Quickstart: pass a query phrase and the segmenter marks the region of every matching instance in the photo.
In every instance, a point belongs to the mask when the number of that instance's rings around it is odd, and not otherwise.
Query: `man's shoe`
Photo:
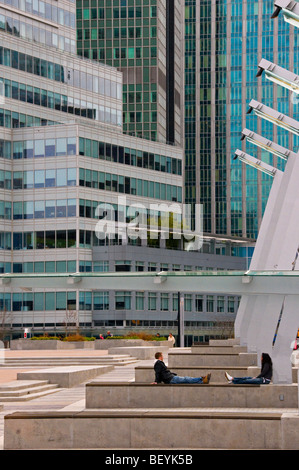
[[[211,373],[208,373],[203,379],[203,383],[206,384],[208,384],[210,380],[211,376]]]
[[[231,376],[226,372],[225,371],[225,376],[228,382],[231,383],[232,383],[233,377]]]

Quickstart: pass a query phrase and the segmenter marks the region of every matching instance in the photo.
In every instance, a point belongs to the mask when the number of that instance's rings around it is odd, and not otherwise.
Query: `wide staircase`
[[[0,369],[16,369],[23,370],[17,373],[17,379],[0,385],[0,402],[22,402],[35,399],[61,390],[61,388],[69,388],[90,380],[113,371],[115,366],[124,366],[136,363],[137,359],[127,354],[91,356],[56,356],[5,357],[5,360],[0,362]]]
[[[37,412],[19,412],[5,416],[4,437],[4,449],[194,449],[298,449],[299,416],[298,411],[298,380],[291,384],[249,385],[234,385],[227,382],[224,375],[226,370],[233,376],[253,376],[258,373],[257,356],[240,347],[234,339],[225,341],[210,341],[209,346],[194,346],[190,349],[175,349],[168,351],[168,367],[179,375],[201,376],[211,372],[211,382],[205,385],[178,385],[152,384],[154,379],[153,366],[135,368],[135,382],[116,383],[95,380],[86,383],[85,409],[81,411]]]
[[[53,356],[49,357],[45,356],[29,357],[6,357],[4,361],[0,362],[0,371],[2,367],[16,368],[31,367],[61,366],[88,365],[125,365],[133,363],[137,361],[137,359],[129,354],[106,354],[108,355],[90,356],[56,356],[58,357]]]
[[[16,380],[4,384],[0,384],[0,402],[22,402],[35,399],[58,391],[60,390],[59,385],[51,383],[47,380]]]

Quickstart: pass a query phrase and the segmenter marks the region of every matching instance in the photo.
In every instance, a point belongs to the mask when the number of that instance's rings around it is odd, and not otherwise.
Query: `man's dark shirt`
[[[154,366],[155,374],[155,382],[159,383],[163,382],[166,384],[170,383],[171,380],[176,374],[172,372],[168,369],[163,361],[159,360],[157,360]]]

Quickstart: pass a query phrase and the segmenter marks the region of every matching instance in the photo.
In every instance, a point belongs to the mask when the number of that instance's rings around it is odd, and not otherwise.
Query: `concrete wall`
[[[86,385],[86,408],[100,409],[109,408],[159,408],[197,408],[213,408],[217,407],[232,408],[298,408],[298,388],[297,384],[291,385],[228,385],[220,384],[198,385],[185,384],[181,385],[177,384],[173,385],[157,384],[159,385],[130,383],[101,383],[91,382]]]
[[[239,412],[231,414],[219,413],[211,411],[205,412],[194,411],[190,412],[179,410],[172,412],[147,410],[143,412],[139,410],[126,411],[122,410],[96,411],[85,411],[79,412],[19,412],[5,416],[4,437],[4,449],[35,449],[118,449],[203,449],[281,449],[283,444],[282,435],[290,434],[289,447],[297,443],[298,425],[288,434],[288,427],[282,425],[283,421],[279,413],[261,413],[251,414]]]

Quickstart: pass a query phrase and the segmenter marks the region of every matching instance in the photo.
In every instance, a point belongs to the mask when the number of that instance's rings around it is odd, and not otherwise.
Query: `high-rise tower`
[[[282,130],[272,128],[271,123],[256,121],[247,113],[249,102],[253,98],[289,115],[296,114],[298,105],[293,103],[292,97],[263,78],[261,82],[256,76],[258,63],[263,58],[295,71],[298,60],[298,45],[293,33],[293,27],[285,24],[282,18],[269,21],[274,8],[274,1],[266,0],[262,2],[237,0],[186,0],[185,30],[185,200],[189,203],[202,202],[204,210],[204,233],[217,237],[224,235],[229,237],[255,240],[257,235],[271,185],[271,177],[258,174],[238,161],[233,159],[235,150],[239,147],[242,131],[246,127],[273,140],[287,148],[294,149],[297,145],[295,139]],[[272,158],[260,151],[256,155],[265,157],[268,163],[272,164]]]
[[[113,0],[77,0],[77,47],[79,55],[114,66],[123,73],[123,129],[125,133],[152,140],[183,146],[183,88],[184,84],[183,61],[183,24],[184,2],[180,0]]]

